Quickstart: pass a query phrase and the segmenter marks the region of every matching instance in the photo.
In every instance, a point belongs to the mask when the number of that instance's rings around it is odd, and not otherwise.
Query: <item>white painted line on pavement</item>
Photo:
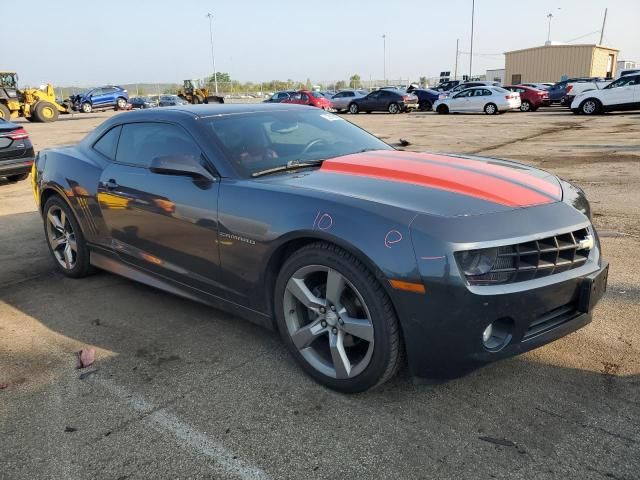
[[[157,407],[139,395],[131,392],[109,380],[97,377],[93,378],[89,377],[86,382],[103,388],[129,405],[129,407],[137,413],[146,415],[145,419],[152,423],[157,429],[172,434],[180,445],[184,448],[190,448],[210,458],[228,474],[245,480],[266,480],[270,477],[259,468],[234,457],[234,453],[226,448],[222,443],[211,438],[181,420],[175,415]]]

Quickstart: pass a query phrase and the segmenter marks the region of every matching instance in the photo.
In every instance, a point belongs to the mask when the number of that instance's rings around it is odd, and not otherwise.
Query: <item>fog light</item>
[[[490,324],[482,331],[482,338],[483,346],[488,350],[495,352],[502,350],[511,341],[514,324],[513,319],[509,318],[501,318]]]
[[[482,334],[483,343],[486,345],[490,339],[492,335],[493,331],[493,324],[489,324],[485,329]]]

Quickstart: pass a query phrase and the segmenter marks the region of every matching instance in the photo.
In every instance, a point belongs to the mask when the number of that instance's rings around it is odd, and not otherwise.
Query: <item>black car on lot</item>
[[[385,88],[374,91],[363,97],[356,98],[349,104],[348,109],[349,113],[356,114],[364,111],[368,113],[375,111],[379,111],[388,112],[394,114],[410,111],[418,108],[418,97],[411,93],[407,93],[398,89]]]
[[[134,97],[129,100],[129,102],[132,106],[132,109],[137,109],[154,108],[159,106],[158,101],[152,99],[148,97]]]
[[[78,144],[40,151],[34,171],[34,189],[50,252],[57,268],[68,277],[83,277],[96,267],[229,311],[278,331],[295,359],[308,374],[325,385],[348,393],[374,388],[392,377],[407,359],[414,377],[445,378],[484,363],[528,351],[568,334],[590,322],[592,310],[606,288],[607,270],[583,191],[551,174],[527,165],[491,158],[398,151],[341,117],[314,107],[289,104],[231,105],[224,104],[140,110],[111,117]]]
[[[419,110],[424,111],[432,111],[433,103],[439,99],[440,92],[436,90],[428,89],[415,89],[411,92],[418,98],[418,106]]]
[[[0,177],[4,177],[10,182],[16,182],[27,178],[34,162],[34,151],[33,146],[25,129],[19,125],[2,119],[0,119]]]

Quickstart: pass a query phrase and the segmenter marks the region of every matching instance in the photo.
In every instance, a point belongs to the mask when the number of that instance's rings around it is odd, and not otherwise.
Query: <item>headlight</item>
[[[498,248],[488,248],[486,249],[472,250],[455,253],[461,269],[466,276],[474,276],[486,274],[492,269],[496,262],[498,253]]]

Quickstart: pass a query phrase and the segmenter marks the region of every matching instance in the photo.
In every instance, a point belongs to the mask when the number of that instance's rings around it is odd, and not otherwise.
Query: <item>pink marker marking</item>
[[[391,248],[392,245],[397,243],[401,241],[403,238],[402,233],[396,230],[390,230],[386,235],[384,240],[384,244],[386,248]]]

